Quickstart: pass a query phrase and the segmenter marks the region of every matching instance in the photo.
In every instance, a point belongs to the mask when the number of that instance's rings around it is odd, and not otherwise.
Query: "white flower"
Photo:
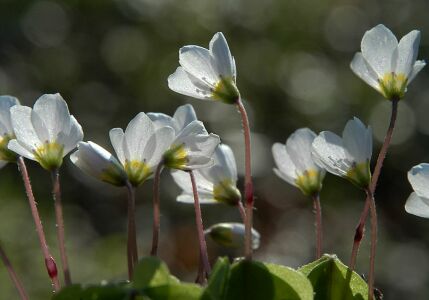
[[[236,86],[236,69],[234,59],[230,52],[226,39],[222,33],[218,32],[213,36],[208,49],[198,46],[191,45],[183,47],[179,50],[179,62],[181,66],[177,68],[175,72],[168,77],[168,84],[170,89],[184,95],[200,99],[209,100],[215,100],[231,104],[236,103],[239,98],[239,92]]]
[[[420,39],[420,31],[414,30],[406,35],[398,42],[396,38],[392,32],[381,23],[365,33],[361,43],[361,52],[356,53],[351,63],[351,68],[355,74],[390,100],[398,100],[403,97],[407,87],[426,63],[421,60],[417,60],[418,50]]]
[[[193,121],[197,120],[196,114],[194,108],[189,104],[184,104],[186,105],[179,106],[172,117],[168,115],[161,113],[148,113],[147,116],[154,122],[155,128],[159,128],[167,126],[171,127],[174,129],[176,136],[182,130],[189,124]]]
[[[188,124],[184,129],[179,132],[168,150],[164,154],[163,159],[164,165],[172,169],[175,169],[187,171],[210,166],[213,164],[213,154],[217,146],[220,142],[219,136],[211,133],[209,134],[201,121],[195,120]]]
[[[71,154],[70,158],[73,163],[82,170],[92,176],[102,181],[118,186],[124,186],[127,180],[127,176],[122,166],[114,156],[102,147],[90,141],[88,142],[79,142],[78,146],[78,150]]]
[[[409,197],[405,205],[405,210],[409,213],[420,217],[429,218],[429,164],[423,163],[413,167],[408,173],[408,179],[412,186],[414,191]]]
[[[326,131],[320,133],[313,142],[312,147],[312,152],[313,160],[320,166],[324,168],[329,172],[335,175],[349,179],[353,183],[362,188],[367,188],[371,180],[370,163],[372,152],[372,131],[370,127],[367,128],[357,117],[348,121],[343,132],[342,138],[332,132]]]
[[[322,182],[325,175],[325,170],[321,168],[316,164],[314,162],[311,155],[311,148],[313,140],[316,138],[316,134],[308,128],[303,128],[295,131],[287,140],[286,145],[278,143],[275,143],[272,148],[273,155],[277,168],[273,169],[275,174],[287,182],[301,189],[302,192],[306,195],[312,195],[321,191],[322,186]]]
[[[5,95],[0,97],[0,169],[9,162],[13,162],[16,161],[16,154],[9,150],[7,146],[10,140],[15,138],[15,136],[11,121],[10,108],[16,105],[20,105],[18,99],[14,97]]]
[[[213,155],[214,163],[212,167],[199,169],[194,172],[197,185],[198,192],[200,199],[200,203],[217,203],[221,202],[236,206],[241,199],[240,191],[236,188],[237,180],[237,170],[236,163],[233,152],[229,146],[222,144],[217,147]],[[192,186],[189,174],[183,171],[176,170],[171,172],[175,182],[179,185],[182,190],[182,194],[177,197],[177,201],[187,203],[194,203]]]
[[[155,169],[160,162],[164,153],[170,146],[175,136],[173,128],[167,126],[156,129],[154,124],[146,114],[141,111],[135,118],[131,120],[124,132],[121,128],[115,128],[110,131],[110,136],[111,142],[119,160],[123,166],[126,173],[131,184],[137,186],[141,184],[153,174]]]
[[[26,106],[16,105],[11,108],[11,119],[16,138],[11,140],[8,145],[9,149],[26,158],[37,161],[44,169],[51,170],[61,167],[63,157],[76,147],[77,143],[83,140],[83,132],[81,126],[74,117],[70,114],[66,103],[59,93],[56,94],[46,94],[40,97],[34,105],[33,109]]]
[[[230,248],[239,248],[244,245],[245,227],[242,223],[220,223],[212,226],[205,231],[205,234],[209,236],[213,241],[222,246]],[[258,249],[260,245],[260,234],[256,230],[252,228],[252,249]]]

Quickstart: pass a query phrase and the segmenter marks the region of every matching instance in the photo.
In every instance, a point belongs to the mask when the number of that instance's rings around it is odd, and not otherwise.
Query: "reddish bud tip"
[[[49,275],[51,279],[54,278],[56,278],[58,274],[57,267],[55,261],[51,256],[50,258],[46,259],[45,260],[45,264]]]
[[[364,233],[363,228],[364,227],[359,226],[356,228],[354,240],[356,242],[360,242],[363,238]]]

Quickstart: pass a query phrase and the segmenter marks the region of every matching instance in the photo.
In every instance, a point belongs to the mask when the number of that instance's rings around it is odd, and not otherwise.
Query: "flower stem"
[[[158,165],[154,176],[153,195],[153,227],[152,242],[152,246],[150,254],[153,256],[157,256],[158,245],[159,241],[160,223],[160,175],[162,170],[164,166],[164,162],[162,160]]]
[[[49,251],[43,227],[37,208],[37,204],[34,197],[32,190],[30,181],[27,169],[23,158],[19,157],[17,160],[19,170],[21,173],[23,179],[26,192],[29,203],[39,239],[41,250],[43,254],[48,274],[52,282],[54,293],[60,290],[60,286],[56,264],[54,259]]]
[[[245,197],[246,211],[245,234],[245,255],[246,259],[251,260],[252,258],[252,234],[253,212],[254,201],[253,190],[253,185],[251,173],[251,149],[250,130],[248,118],[247,113],[243,104],[240,97],[236,104],[241,116],[243,129],[245,149]]]
[[[24,288],[22,283],[19,279],[9,259],[0,243],[0,257],[4,264],[8,272],[10,277],[14,284],[20,296],[21,300],[27,300],[29,299],[27,293]]]
[[[315,216],[316,239],[316,259],[320,258],[322,254],[322,240],[323,236],[322,227],[322,213],[319,194],[315,194],[317,195],[313,195],[313,204]]]
[[[127,242],[128,271],[129,279],[131,280],[133,274],[133,270],[138,261],[138,254],[136,233],[135,212],[135,189],[128,180],[126,183],[128,198],[128,224],[127,229],[128,233]]]
[[[196,225],[198,233],[199,244],[200,250],[200,257],[202,261],[203,269],[206,276],[210,274],[211,269],[209,261],[207,248],[205,238],[203,225],[202,216],[197,187],[195,177],[192,171],[189,171],[189,173],[191,180],[194,198],[194,205],[195,211]]]
[[[392,105],[390,123],[382,146],[379,153],[375,167],[372,175],[372,179],[369,188],[371,196],[373,197],[381,171],[383,164],[385,158],[390,144],[395,126],[396,121],[398,112],[398,103],[399,99],[392,99],[391,101]],[[370,210],[370,202],[373,200],[366,198],[365,205],[363,210],[358,224],[355,231],[354,242],[352,250],[351,260],[350,265],[350,269],[354,270],[357,255],[359,250],[360,244],[363,238],[365,229],[365,224],[368,214]]]
[[[375,201],[372,193],[369,189],[367,193],[370,200],[370,208],[371,218],[370,216],[371,224],[371,236],[370,259],[370,266],[368,280],[368,300],[374,300],[374,293],[375,271],[375,258],[376,254],[377,232],[377,215]]]
[[[237,204],[237,207],[239,211],[240,215],[242,219],[243,224],[245,224],[246,220],[246,214],[245,209],[242,202],[240,200]]]
[[[60,256],[61,260],[64,277],[65,283],[66,286],[72,284],[71,276],[66,252],[65,241],[64,224],[62,204],[61,191],[60,187],[59,170],[58,169],[51,171],[51,177],[53,186],[53,190],[52,192],[55,205],[55,209],[57,233],[57,237],[59,245]]]

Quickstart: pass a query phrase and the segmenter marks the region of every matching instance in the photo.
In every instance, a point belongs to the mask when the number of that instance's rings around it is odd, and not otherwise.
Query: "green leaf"
[[[74,284],[74,285],[69,286],[62,289],[61,290],[58,294],[54,294],[52,298],[52,300],[72,300],[81,299],[78,297],[80,297],[83,290],[82,286],[78,284]]]
[[[228,258],[219,258],[213,268],[208,281],[208,285],[204,292],[203,296],[202,296],[201,300],[213,300],[222,299],[227,285],[230,272],[230,264]]]
[[[275,294],[273,299],[281,299],[283,300],[290,299],[313,300],[313,290],[311,282],[301,273],[291,268],[279,265],[266,263],[265,265],[268,269],[274,278]]]
[[[146,257],[141,259],[139,263],[134,270],[133,283],[133,287],[137,289],[144,289],[148,287],[153,287],[157,286],[166,285],[177,282],[170,274],[168,268],[164,262],[159,259],[155,257]]]
[[[152,300],[199,300],[203,291],[201,287],[195,284],[183,283],[179,284],[175,283],[177,284],[159,285],[161,286],[151,287],[144,290],[144,294],[148,296]]]
[[[52,300],[125,300],[129,299],[130,292],[127,286],[123,284],[109,284],[107,285],[92,285],[85,288],[79,285],[74,285],[67,287],[63,288],[59,293],[53,296]]]
[[[366,282],[356,273],[351,271],[334,255],[324,255],[323,257],[316,261],[304,266],[299,269],[312,283],[315,294],[314,300],[323,300],[327,299],[334,300],[367,300],[368,288]]]

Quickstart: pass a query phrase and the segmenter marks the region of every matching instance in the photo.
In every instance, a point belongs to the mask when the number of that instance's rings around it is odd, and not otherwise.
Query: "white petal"
[[[81,126],[77,121],[74,116],[70,116],[70,132],[64,136],[61,132],[58,138],[58,143],[63,144],[64,146],[64,151],[63,155],[65,156],[67,154],[77,146],[77,144],[83,140],[83,131]]]
[[[203,47],[191,45],[192,46],[186,46],[181,48],[179,52],[179,62],[186,72],[190,74],[213,87],[214,87],[219,80],[220,79],[217,72],[214,60],[209,51]]]
[[[70,114],[66,103],[59,93],[55,94],[46,94],[41,96],[34,105],[31,119],[35,130],[41,141],[45,142],[48,141],[56,141],[59,133],[64,131],[69,132],[70,128]]]
[[[17,98],[11,96],[3,95],[5,96],[0,96],[0,135],[13,134],[13,129],[11,121],[10,110],[10,108],[16,105],[19,105],[19,102]]]
[[[148,145],[152,143],[155,145],[154,151],[152,151],[149,158],[148,154],[149,150],[147,149],[144,150],[144,156],[147,160],[147,164],[152,167],[156,167],[159,163],[161,161],[162,157],[166,150],[170,147],[175,136],[175,132],[173,128],[169,127],[163,127],[156,130],[152,137],[154,137],[148,143]]]
[[[414,191],[416,192],[419,197],[429,198],[429,164],[425,163],[422,163],[418,165],[413,167],[408,173],[408,179],[412,186]]]
[[[162,113],[157,113],[149,112],[151,113],[147,113],[147,115],[152,121],[155,127],[155,129],[158,129],[167,126],[171,127],[177,131],[174,119],[170,116],[166,114]]]
[[[344,150],[343,143],[342,139],[337,135],[333,133],[328,131],[324,131],[319,134],[315,139],[312,145],[312,156],[314,161],[320,166],[324,168],[329,172],[335,175],[344,177],[351,168],[351,162]]]
[[[359,52],[357,53],[356,53],[350,65],[352,71],[369,85],[380,92],[381,92],[380,85],[379,87],[377,75],[373,69],[368,64],[365,60],[362,55],[363,54]]]
[[[414,80],[415,76],[421,71],[426,64],[426,62],[422,60],[417,60],[414,65],[410,75],[409,76],[408,80],[408,84],[410,84],[410,82]]]
[[[188,104],[184,104],[186,105],[179,106],[176,110],[173,116],[173,118],[176,122],[178,131],[182,130],[184,128],[193,121],[197,120],[197,117],[194,109],[192,105]]]
[[[172,170],[171,174],[173,178],[176,183],[185,193],[192,194],[193,191],[189,173],[187,172],[182,171],[178,170]],[[209,194],[213,192],[213,183],[209,181],[200,174],[197,169],[194,173],[195,181],[197,185],[197,189],[199,193],[204,193]]]
[[[297,173],[295,165],[291,159],[289,154],[287,153],[285,145],[279,143],[275,143],[272,147],[272,152],[274,159],[275,163],[277,167],[273,169],[274,173],[281,178],[292,185],[296,186],[295,180],[297,179]]]
[[[358,164],[366,162],[371,159],[372,153],[372,132],[371,128],[366,128],[365,126],[358,118],[354,117],[354,119],[348,121],[343,132],[343,143],[344,147],[347,151],[351,159]]]
[[[394,53],[397,48],[398,44],[396,37],[394,35],[388,28],[381,24],[380,24],[365,33],[361,43],[361,50],[362,54],[365,59],[378,75],[378,77],[383,77],[387,73],[394,71],[392,63]]]
[[[214,199],[212,194],[199,193],[199,200],[200,204],[218,204],[219,202]],[[176,200],[179,202],[187,204],[194,204],[194,199],[193,194],[183,193],[182,194],[178,196]]]
[[[123,130],[120,128],[114,128],[109,131],[109,133],[110,141],[119,160],[124,166],[126,159],[124,151],[124,135],[125,137]]]
[[[425,218],[429,218],[429,199],[420,197],[415,192],[411,193],[405,205],[405,209],[408,213],[421,217]]]
[[[175,72],[168,77],[168,87],[172,90],[183,95],[184,95],[199,99],[206,99],[210,97],[212,93],[211,92],[211,88],[208,84],[203,84],[196,80],[192,80],[190,74],[187,74],[183,67],[178,67]]]
[[[210,42],[209,48],[216,62],[216,67],[219,75],[226,77],[231,77],[235,78],[235,65],[230,51],[226,40],[223,33],[219,32],[215,34]]]
[[[14,140],[10,140],[8,144],[8,149],[18,154],[19,155],[31,160],[35,160],[35,158],[32,152],[23,145],[19,143],[16,139],[12,139]]]
[[[31,121],[31,115],[32,109],[28,107],[24,106],[15,106],[11,108],[11,117],[12,123],[17,140],[22,144],[29,145],[25,148],[35,149],[39,147],[42,143],[38,137],[34,129],[33,125]]]
[[[319,168],[313,161],[311,154],[311,149],[312,143],[316,136],[314,132],[307,128],[302,128],[295,131],[288,139],[286,143],[286,151],[289,155],[294,164],[299,175],[306,171],[313,169],[319,170]]]
[[[420,41],[420,32],[416,30],[413,30],[401,39],[398,45],[398,59],[396,65],[396,74],[404,74],[408,78],[412,71],[417,58]]]
[[[135,160],[142,161],[143,159],[144,149],[146,146],[149,139],[155,132],[153,123],[145,113],[141,112],[134,118],[130,121],[125,131],[125,142],[127,146],[127,149],[125,149],[125,155],[126,159],[131,160]]]
[[[219,144],[214,153],[214,156],[215,166],[219,166],[222,170],[223,176],[226,178],[231,179],[236,182],[238,178],[237,173],[237,167],[236,162],[233,151],[232,150],[228,145],[224,144]]]

